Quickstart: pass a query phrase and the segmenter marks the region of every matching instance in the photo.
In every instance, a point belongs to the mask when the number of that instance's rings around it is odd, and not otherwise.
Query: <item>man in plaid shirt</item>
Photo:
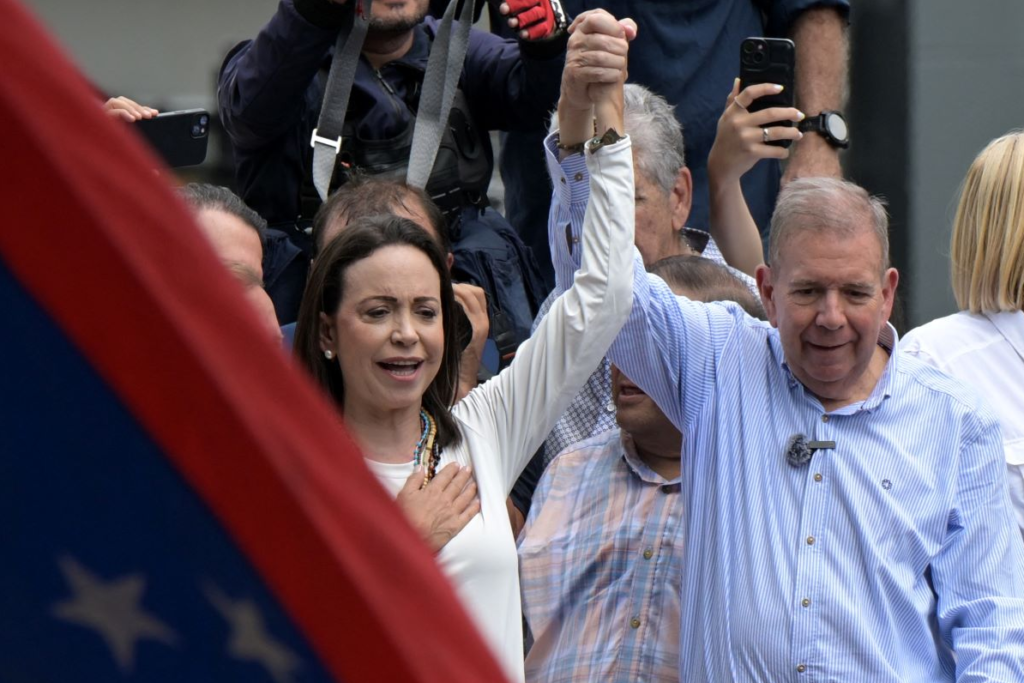
[[[526,681],[679,681],[678,660],[682,550],[679,523],[683,508],[679,486],[681,435],[650,398],[613,366],[611,370],[611,395],[618,427],[566,449],[550,464],[538,486],[519,549],[523,609],[529,627]],[[675,256],[656,263],[650,270],[664,279],[677,294],[704,301],[735,301],[751,314],[763,318],[762,307],[744,285],[723,266],[697,256]]]

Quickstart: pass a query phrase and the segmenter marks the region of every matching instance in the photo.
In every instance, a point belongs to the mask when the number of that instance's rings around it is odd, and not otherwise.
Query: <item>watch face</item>
[[[834,138],[841,142],[847,141],[848,137],[848,129],[845,121],[842,116],[836,113],[829,113],[825,118],[825,128]]]

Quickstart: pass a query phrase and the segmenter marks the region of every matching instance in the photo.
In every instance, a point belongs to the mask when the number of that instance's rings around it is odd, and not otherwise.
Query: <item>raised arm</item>
[[[790,35],[796,46],[796,104],[806,115],[813,116],[825,110],[842,110],[846,102],[848,66],[847,9],[845,2],[815,7],[802,11],[792,24]],[[825,176],[842,177],[838,150],[830,145],[819,134],[808,134],[794,146],[792,154],[784,172],[783,184],[796,178]]]
[[[309,90],[331,47],[335,43],[340,26],[352,9],[339,2],[328,0],[281,0],[276,13],[253,40],[240,44],[227,57],[221,71],[218,84],[218,98],[221,117],[233,143],[240,148],[257,148],[294,128],[303,112],[311,105],[306,102]]]
[[[715,141],[710,152],[707,165],[710,191],[710,230],[727,263],[753,277],[757,266],[764,263],[762,243],[757,226],[749,211],[740,183],[742,177],[757,161],[767,158],[786,159],[789,155],[789,149],[767,144],[766,141],[799,140],[803,137],[796,127],[768,126],[773,122],[786,120],[797,122],[804,118],[802,113],[794,108],[772,108],[752,113],[748,109],[757,98],[778,92],[780,88],[772,84],[752,85],[740,92],[738,78],[729,96],[723,113],[719,120]]]
[[[581,265],[570,288],[557,298],[531,338],[520,347],[511,366],[496,377],[475,390],[454,408],[457,415],[493,425],[508,489],[600,361],[630,312],[634,224],[632,151],[628,137],[617,142],[591,143],[585,156],[590,175],[590,194],[579,251]],[[621,44],[621,64],[617,83],[593,90],[601,125],[622,133],[622,85],[624,77],[626,30],[612,19],[612,25],[581,23],[575,30],[613,30]]]
[[[570,285],[579,262],[578,245],[590,193],[589,173],[583,153],[584,143],[594,137],[597,126],[589,87],[612,82],[619,78],[618,67],[625,68],[624,44],[618,44],[595,28],[621,32],[628,41],[636,34],[631,21],[619,26],[612,16],[601,9],[580,14],[572,25],[557,111],[558,132],[548,136],[544,142],[548,168],[554,190],[549,217],[548,232],[557,292],[565,291]]]
[[[505,40],[491,33],[473,30],[471,36],[461,84],[478,125],[489,130],[516,131],[541,131],[546,124],[546,120],[558,98],[566,51],[566,36],[563,32],[550,38]]]
[[[630,319],[608,354],[612,361],[654,398],[669,417],[681,430],[687,418],[708,396],[720,348],[736,324],[736,318],[721,307],[711,307],[677,298],[659,277],[648,275],[636,248],[629,244],[627,249],[633,260],[634,296]],[[574,34],[570,41],[570,51],[563,83],[563,96],[558,111],[560,131],[545,139],[548,167],[555,191],[549,222],[549,238],[556,275],[556,292],[564,291],[580,261],[580,214],[590,191],[584,184],[583,154],[566,148],[593,134],[595,123],[583,97],[575,87],[590,87],[584,78],[569,73],[571,69],[592,64],[588,59],[575,60],[572,47],[585,44]],[[684,381],[684,375],[692,377],[694,381]],[[596,127],[600,132],[602,123],[598,121]]]

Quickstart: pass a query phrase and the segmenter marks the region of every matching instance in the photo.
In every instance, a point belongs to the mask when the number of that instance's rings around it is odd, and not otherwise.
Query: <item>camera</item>
[[[201,138],[206,136],[208,132],[210,119],[208,114],[203,113],[194,117],[191,127],[191,136],[194,138]]]
[[[742,47],[741,63],[748,67],[755,67],[763,65],[768,58],[768,46],[764,40],[756,39],[748,39],[743,42]]]

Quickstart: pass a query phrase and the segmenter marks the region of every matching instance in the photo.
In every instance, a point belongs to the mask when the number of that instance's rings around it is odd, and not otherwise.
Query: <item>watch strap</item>
[[[609,128],[603,135],[595,137],[589,141],[588,149],[592,153],[607,145],[611,145],[622,140],[624,136],[619,134],[614,128]]]
[[[805,133],[812,132],[821,135],[831,146],[842,149],[849,148],[849,141],[848,137],[844,140],[837,138],[828,128],[826,122],[828,115],[837,115],[845,119],[839,111],[827,110],[816,115],[810,116],[799,122],[797,127],[800,132]]]

